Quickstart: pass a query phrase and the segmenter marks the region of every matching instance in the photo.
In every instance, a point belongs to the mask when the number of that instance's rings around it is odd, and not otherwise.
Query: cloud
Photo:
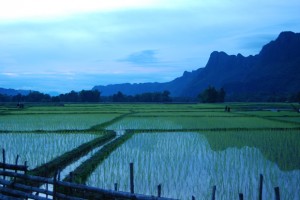
[[[17,77],[20,75],[16,73],[6,72],[2,72],[4,73],[0,73],[0,75],[3,75],[9,77]]]
[[[142,51],[136,52],[129,55],[124,59],[121,59],[117,61],[128,62],[134,64],[141,65],[145,65],[154,64],[158,62],[158,59],[156,57],[157,51],[155,50],[144,50]]]
[[[81,0],[63,0],[65,1],[57,0],[42,0],[44,1],[36,0],[28,0],[24,1],[14,0],[8,0],[10,1],[1,2],[0,13],[0,20],[15,20],[34,19],[36,20],[42,18],[54,18],[71,15],[79,13],[97,12],[98,11],[105,12],[117,10],[129,9],[134,9],[148,7],[152,7],[156,6],[159,1],[157,0],[142,0],[144,1],[136,0],[126,0],[122,1],[118,0],[109,0],[111,1],[103,0],[91,0],[87,1]]]
[[[26,73],[20,74],[17,78],[12,76],[7,76],[7,74],[0,73],[0,87],[7,88],[22,89],[37,90],[43,92],[55,91],[60,93],[64,93],[73,90],[79,91],[83,89],[91,89],[97,85],[104,85],[122,83],[133,83],[150,82],[154,82],[153,78],[156,74],[160,73],[163,75],[158,77],[160,79],[154,81],[163,82],[168,81],[164,75],[165,73],[154,71],[149,70],[146,72],[142,69],[133,69],[128,72],[114,73],[96,73],[98,72],[71,74],[61,73],[53,74],[55,73],[32,74]]]
[[[254,54],[258,54],[262,47],[268,43],[272,40],[276,39],[279,33],[263,33],[257,34],[253,33],[255,34],[244,35],[240,37],[238,37],[234,39],[238,45],[239,50],[240,49],[244,49],[242,50],[250,52],[256,52],[254,51],[258,52]]]
[[[129,10],[148,9],[157,9],[162,8],[172,10],[177,9],[188,8],[189,6],[202,8],[205,7],[214,7],[220,5],[219,0],[204,0],[200,1],[190,0],[108,0],[91,0],[87,1],[83,0],[42,0],[28,0],[24,1],[14,0],[8,0],[10,1],[2,0],[6,2],[1,2],[0,13],[0,20],[8,21],[17,20],[21,21],[28,20],[34,20],[38,21],[41,19],[51,19],[84,13],[99,12],[105,13],[115,11]],[[228,2],[223,4],[225,5],[231,2]]]

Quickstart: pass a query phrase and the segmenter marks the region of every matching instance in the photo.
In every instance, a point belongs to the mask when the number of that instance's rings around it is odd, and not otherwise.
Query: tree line
[[[224,102],[225,100],[242,102],[245,101],[249,101],[249,98],[240,96],[238,98],[238,94],[231,94],[231,96],[226,98],[226,94],[225,90],[221,87],[218,91],[215,87],[211,86],[207,86],[209,87],[206,89],[198,95],[198,101],[205,103],[217,103]],[[300,92],[296,92],[298,93],[290,94],[283,94],[279,95],[273,94],[262,94],[258,93],[254,94],[247,94],[248,96],[250,95],[251,97],[250,101],[259,102],[299,102],[300,104]]]
[[[68,93],[57,95],[59,96],[52,96],[52,98],[49,94],[45,94],[37,91],[33,91],[26,95],[22,95],[20,94],[12,96],[11,96],[0,94],[0,101],[3,102],[99,102],[100,100],[100,92],[96,90],[83,90],[79,92],[72,91]]]
[[[169,91],[157,92],[151,92],[134,95],[126,95],[119,91],[115,94],[107,98],[107,101],[112,102],[171,102],[172,100],[171,96],[170,98],[170,93]]]
[[[217,103],[225,101],[226,94],[225,90],[221,87],[218,91],[214,86],[210,86],[199,94],[197,100],[193,98],[185,97],[170,97],[170,91],[156,92],[151,92],[134,95],[128,95],[124,94],[120,91],[110,96],[101,96],[101,92],[97,90],[82,90],[78,92],[74,91],[56,96],[52,96],[36,91],[31,91],[29,94],[25,95],[20,94],[12,96],[3,94],[0,94],[0,102],[53,102],[57,103],[62,102],[73,102],[77,103],[84,102],[144,102],[170,102],[174,101],[187,102],[197,102],[195,101],[206,103]],[[286,96],[275,96],[277,95],[270,96],[264,95],[266,102],[300,102],[300,92]],[[227,100],[231,101],[230,96]]]
[[[56,96],[52,96],[37,91],[33,91],[26,95],[22,95],[20,94],[12,96],[0,94],[0,102],[53,102],[57,103],[62,102],[72,102],[76,103],[83,102],[112,102],[171,102],[172,100],[170,96],[170,92],[168,91],[161,92],[145,93],[132,96],[133,95],[126,95],[121,92],[119,92],[111,96],[105,97],[101,97],[101,93],[97,90],[83,90],[79,92],[74,91]]]
[[[213,87],[214,86],[210,86],[201,93],[198,96],[199,101],[203,102],[204,103],[217,103],[224,102],[226,94],[225,90],[222,88],[218,90]]]

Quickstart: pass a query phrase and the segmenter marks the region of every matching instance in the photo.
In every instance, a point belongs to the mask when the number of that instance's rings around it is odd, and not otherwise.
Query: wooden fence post
[[[53,188],[53,200],[57,199],[56,198],[57,186],[57,181],[58,171],[56,171],[54,175]]]
[[[156,196],[161,197],[161,184],[159,184],[157,190],[158,188],[158,195]]]
[[[279,187],[276,187],[274,188],[275,192],[275,200],[280,200],[280,194]]]
[[[70,178],[70,182],[73,183],[74,181],[74,173],[72,172],[69,173]],[[69,188],[69,194],[72,194],[73,193],[73,189],[71,188]]]
[[[47,182],[46,185],[46,190],[49,191],[48,184]],[[46,193],[46,199],[48,199],[48,193]]]
[[[239,200],[243,200],[243,194],[241,193],[239,193]]]
[[[61,172],[60,174],[60,169],[58,169],[58,176],[57,180],[60,181],[60,180],[61,176],[60,178]]]
[[[26,168],[24,172],[26,175],[27,173],[27,169],[28,171],[27,166],[27,162],[26,160],[24,164]]]
[[[215,200],[216,186],[213,186],[212,196],[212,200]]]
[[[19,155],[17,155],[15,163],[16,167],[18,165]],[[19,172],[17,171],[19,170],[15,169],[15,173]],[[14,182],[16,182],[16,177],[14,177]]]
[[[133,163],[130,163],[130,191],[133,195],[134,191],[134,174]]]
[[[259,200],[262,200],[263,184],[263,176],[264,175],[260,174],[259,187]]]
[[[15,164],[18,165],[19,155],[17,155],[16,159]],[[15,170],[15,173],[17,173],[17,170]]]
[[[70,179],[71,184],[73,181],[74,183],[74,176],[73,172],[71,172],[69,173]]]
[[[3,147],[2,152],[3,160],[4,168],[3,166],[3,171],[6,171],[5,165],[6,163],[5,153],[5,149]],[[6,178],[6,177],[4,174],[3,177],[4,181]]]
[[[25,176],[27,173],[27,169],[28,171],[27,165],[27,161],[25,161],[24,164],[26,168],[24,172]],[[25,184],[26,186],[28,182],[26,178],[25,180]],[[28,198],[25,199],[28,200]]]
[[[3,162],[5,165],[5,149],[3,148],[2,150]]]

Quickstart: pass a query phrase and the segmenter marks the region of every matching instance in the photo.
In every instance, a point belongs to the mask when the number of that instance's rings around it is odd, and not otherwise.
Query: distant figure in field
[[[225,112],[230,112],[230,107],[228,106],[225,107]]]
[[[228,107],[226,105],[225,110],[226,113],[228,108]]]
[[[18,103],[17,106],[17,108],[22,109],[24,108],[24,104],[20,103]]]

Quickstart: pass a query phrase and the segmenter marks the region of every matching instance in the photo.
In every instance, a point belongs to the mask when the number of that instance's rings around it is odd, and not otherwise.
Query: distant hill
[[[202,68],[198,69],[198,70],[190,72],[184,72],[184,73],[181,77],[177,78],[172,81],[164,83],[138,83],[132,84],[128,83],[120,84],[113,84],[105,86],[96,86],[92,89],[101,91],[101,95],[103,96],[107,96],[115,94],[119,91],[120,91],[125,94],[130,95],[134,95],[149,92],[161,92],[165,90],[169,90],[173,97],[174,96],[180,96],[183,90],[185,89],[186,85],[190,83],[197,76],[200,71],[202,71]]]
[[[20,90],[10,89],[0,88],[0,94],[11,96],[14,96],[20,94],[24,95],[28,95],[30,92],[30,90]]]
[[[120,91],[125,94],[131,95],[148,92],[160,92],[168,89],[173,97],[195,97],[206,88],[210,85],[219,88],[224,87],[229,99],[238,100],[246,100],[254,96],[273,95],[277,95],[293,93],[300,91],[300,33],[286,32],[282,32],[277,38],[264,46],[258,55],[245,57],[241,54],[235,55],[228,55],[224,52],[212,52],[206,66],[191,72],[184,72],[182,76],[169,82],[163,83],[118,84],[105,86],[95,86],[93,89],[101,91],[102,96],[106,96],[114,94]]]

